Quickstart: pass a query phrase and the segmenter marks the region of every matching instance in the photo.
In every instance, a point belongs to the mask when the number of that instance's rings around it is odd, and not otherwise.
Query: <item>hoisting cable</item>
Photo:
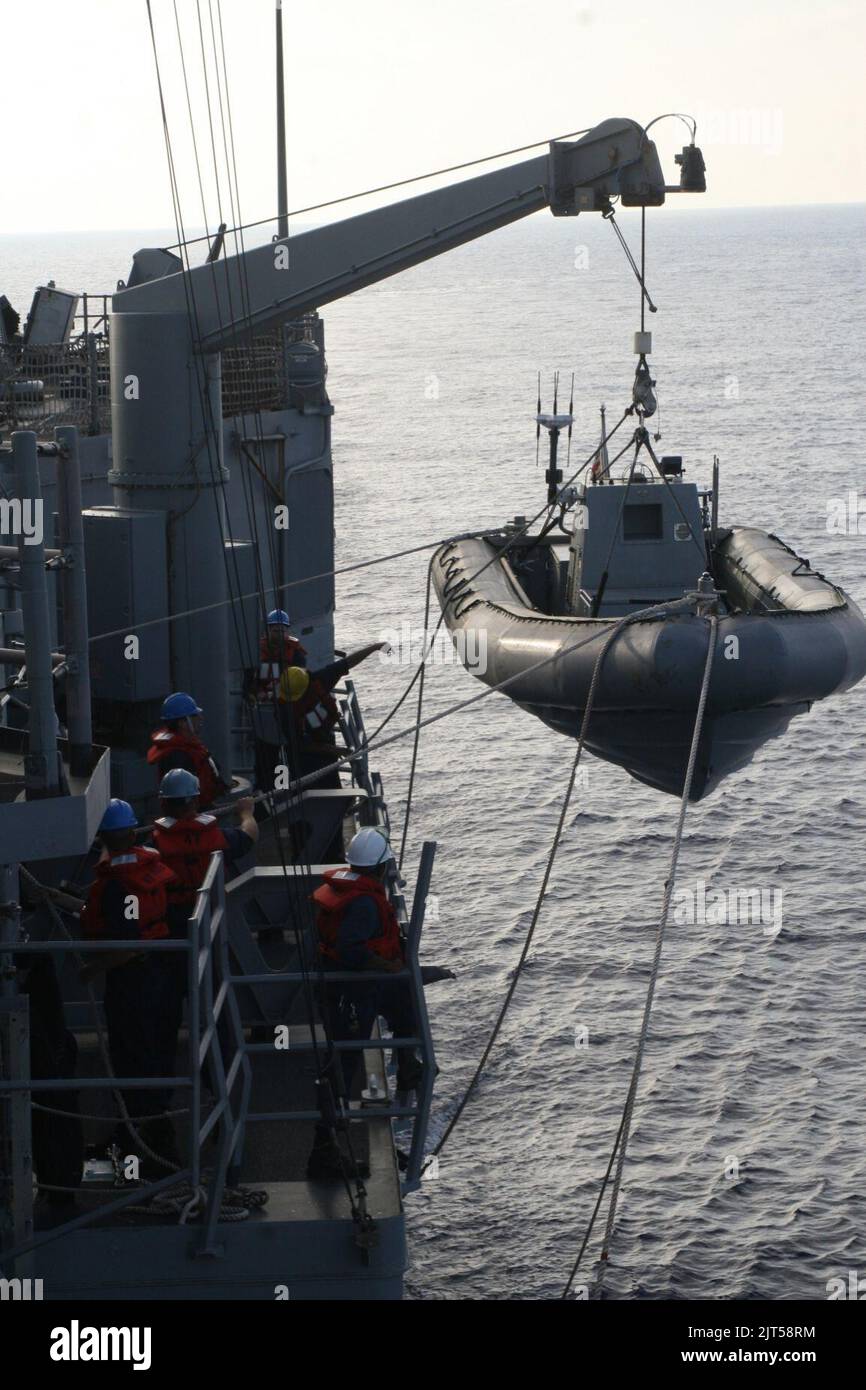
[[[179,246],[185,243],[179,194],[177,189],[167,116],[163,100],[158,57],[149,0],[147,6],[161,103],[171,185],[179,236]],[[309,970],[303,949],[299,946],[299,951],[302,974],[304,979],[304,992],[308,1007],[316,1070],[321,1076],[322,1066],[319,1056],[319,1045],[316,1033],[315,1020]],[[189,268],[188,262],[184,269],[184,284],[187,289],[187,311],[194,338],[200,341],[201,336],[199,327],[197,308],[191,282],[188,282]],[[211,430],[206,432],[206,443],[211,473],[212,489],[216,503],[216,472],[211,451],[211,433],[216,438],[217,424],[211,419]],[[353,1217],[357,1219],[357,1207],[346,1174],[343,1178]],[[183,41],[178,20],[177,10],[175,5],[175,18],[178,42],[185,79],[186,71],[183,55]],[[196,8],[201,45],[203,66],[205,63],[204,48],[200,8],[197,0]],[[229,596],[227,600],[221,600],[215,605],[208,605],[208,607],[222,606],[226,601],[236,615],[235,596],[231,594],[231,584],[229,581]],[[254,596],[262,600],[263,610],[267,608],[262,587],[261,565],[258,566],[259,592]],[[214,164],[216,170],[216,155],[210,104],[208,96],[208,107],[212,149],[214,154]],[[204,414],[210,415],[210,399],[206,398],[201,402]],[[187,89],[188,106],[193,139],[195,143],[195,134],[191,109]],[[203,190],[199,164],[197,159],[196,163],[199,174],[199,186],[203,196]],[[285,877],[286,869],[278,836],[278,844]],[[221,532],[224,530],[217,503],[217,514]],[[224,546],[224,564],[228,570],[225,544]],[[197,377],[197,384],[201,396],[201,384]],[[238,633],[239,647],[244,647]],[[248,642],[249,633],[245,632]],[[296,926],[296,938],[299,931]],[[240,587],[238,575],[238,589]],[[246,615],[244,617],[246,627]],[[177,617],[182,615],[171,615]]]
[[[496,693],[508,688],[516,682],[570,653],[586,645],[601,634],[594,632],[531,664],[522,670],[485,689],[403,729],[383,740],[378,740],[378,734],[404,701],[421,674],[420,665],[396,706],[368,740],[356,751],[290,783],[285,791],[292,796],[307,787],[315,785],[322,777],[350,764],[355,759],[374,748],[379,750],[415,732],[463,710]],[[493,555],[470,578],[475,578],[505,553],[519,536],[521,532]],[[629,440],[614,461],[634,442]],[[442,614],[435,630],[434,637],[445,618]]]
[[[397,712],[418,680],[419,687],[409,784],[401,838],[400,858],[398,866],[401,870],[408,832],[422,722],[424,676],[427,660],[439,631],[444,621],[444,610],[440,615],[433,633],[427,641],[433,559],[432,555],[428,567],[424,620],[425,650],[419,668],[403,693],[390,712],[374,731],[366,745],[367,749],[375,745],[375,741],[382,730]],[[490,564],[499,559],[523,536],[549,507],[541,510],[468,579],[467,583],[473,582]],[[538,538],[526,549],[528,554],[556,524],[553,519],[544,525]],[[562,487],[568,487],[592,461],[592,454]],[[604,437],[603,444],[607,442],[621,425],[626,417],[627,411],[614,428]],[[630,440],[614,458],[613,462],[617,461],[630,446]],[[569,427],[569,456],[571,445],[571,427]],[[571,414],[573,402],[573,378],[572,374],[572,403],[569,409]]]
[[[305,913],[312,928],[312,906],[299,878],[288,870],[279,833],[279,805],[272,802],[279,857],[289,900],[296,910],[290,915],[304,979],[322,1117],[339,1157],[341,1177],[360,1239],[373,1225],[367,1209],[367,1195],[353,1147],[350,1123],[343,1111],[338,1118],[331,1078],[339,1062],[325,1009],[321,1015],[327,1055],[323,1065],[316,1033],[310,965],[307,960],[305,937],[302,925]],[[237,209],[237,223],[242,223],[231,106],[220,0],[216,4],[219,45],[214,20],[213,0],[207,0],[230,198]],[[250,480],[242,476],[248,523],[254,535],[256,564],[263,619],[267,612],[256,508]],[[235,247],[240,246],[241,297],[252,343],[254,337],[243,230],[235,238]],[[252,363],[256,403],[254,413],[257,441],[264,457],[264,433],[258,365],[253,350]],[[279,573],[274,533],[266,527],[272,581],[282,577]],[[303,842],[292,856],[294,865],[306,870],[308,881],[313,871]],[[293,723],[289,720],[287,743],[291,761],[298,761],[298,737]],[[320,989],[324,991],[325,981],[321,955],[314,953]],[[290,839],[292,830],[290,803],[285,801],[285,829]],[[344,1157],[337,1140],[338,1127],[344,1135],[349,1158]],[[276,721],[280,723],[276,687],[270,692]],[[204,49],[199,0],[196,1],[204,66]],[[225,90],[225,106],[222,99],[222,86]],[[273,583],[274,598],[279,590]],[[232,175],[235,189],[232,199]]]
[[[491,533],[496,528],[486,528],[481,531],[464,532],[335,568],[312,575],[284,582],[274,588],[274,593],[282,593],[294,587],[353,572],[423,552],[438,549],[447,544]],[[257,590],[145,621],[127,627],[91,635],[89,639],[91,643],[144,630],[158,625],[170,623],[235,603],[260,597]],[[549,508],[547,503],[525,525],[515,532],[505,547],[471,578],[476,578],[484,569],[522,537]],[[599,444],[562,487],[570,486],[592,462],[598,452]],[[604,444],[609,441],[632,412],[630,407],[600,443]]]
[[[564,1300],[568,1297],[593,1229],[617,1154],[617,1165],[607,1218],[600,1261],[598,1292],[600,1298],[609,1254],[637,1090],[649,1027],[671,899],[675,883],[683,832],[702,729],[715,653],[718,619],[714,612],[710,615],[708,647],[684,783],[668,876],[665,882],[662,909],[657,930],[651,973],[630,1083],[619,1128],[598,1199],[579,1251],[561,1296]]]
[[[603,219],[609,222],[613,229],[641,288],[641,325],[643,331],[644,319],[644,301],[649,307],[651,313],[657,312],[657,307],[652,300],[645,285],[643,266],[644,258],[645,232],[645,209],[642,207],[642,247],[641,256],[642,264],[640,269],[616,221],[613,207],[609,206],[602,214]]]
[[[433,555],[428,564],[423,628],[425,648],[420,665],[420,674],[418,688],[416,724],[413,744],[409,779],[398,861],[398,871],[402,871],[412,803],[420,739],[420,722],[422,717],[425,676],[428,656],[439,626],[428,644],[428,631],[431,596]]]
[[[513,973],[503,1002],[480,1059],[469,1083],[443,1133],[428,1157],[421,1174],[441,1152],[459,1121],[484,1069],[502,1026],[526,961],[547,892],[547,887],[561,840],[590,721],[601,671],[607,653],[624,628],[637,620],[674,611],[692,603],[691,599],[685,598],[672,603],[662,604],[630,614],[619,620],[608,634],[595,662],[580,730],[579,738],[557,824],[538,895],[517,965]]]
[[[355,1224],[361,1232],[370,1224],[366,1205],[367,1195],[353,1148],[350,1125],[345,1115],[338,1117],[330,1079],[339,1060],[325,1010],[320,1016],[325,1038],[325,1061],[321,1057],[317,1035],[312,976],[317,967],[320,988],[325,988],[322,960],[317,952],[312,967],[308,960],[303,922],[306,915],[312,925],[312,906],[297,874],[289,872],[280,836],[280,803],[272,800],[272,788],[264,798],[271,804],[278,853],[290,908],[289,916],[302,971],[313,1050],[321,1114],[339,1158],[340,1174]],[[217,0],[218,48],[212,0],[207,0],[221,122],[232,211],[237,206],[237,224],[242,223],[229,86],[222,27],[221,6]],[[256,570],[263,621],[268,610],[256,505],[252,493],[252,480],[242,473],[242,489],[246,507],[248,524],[253,535]],[[235,235],[236,252],[239,244],[240,290],[244,317],[249,327],[251,345],[254,338],[243,232]],[[255,392],[254,423],[258,444],[263,456],[265,451],[258,363],[252,350],[252,373]],[[298,752],[297,732],[290,720],[285,747],[281,746],[280,757],[296,764]],[[279,577],[274,533],[269,526],[265,530],[271,569],[272,587],[276,598],[276,581]],[[302,842],[291,855],[293,867],[305,870],[308,881],[312,870]],[[291,805],[288,800],[284,803],[286,838],[292,839]],[[203,66],[205,62],[200,3],[196,0]],[[274,685],[270,693],[276,722],[279,726],[279,708]],[[338,1127],[345,1136],[348,1158],[344,1157],[337,1138]],[[225,90],[225,105],[222,99],[222,86]]]
[[[423,174],[410,177],[326,201],[319,204],[292,210],[286,215],[291,218],[410,185],[419,182],[457,172],[499,159],[508,157],[550,144],[551,140],[542,140],[504,151],[467,161]],[[231,234],[276,222],[277,216],[271,216],[227,229]],[[162,249],[171,250],[211,240],[209,234],[198,237],[182,240]],[[591,127],[554,137],[552,142],[574,138],[590,133]]]

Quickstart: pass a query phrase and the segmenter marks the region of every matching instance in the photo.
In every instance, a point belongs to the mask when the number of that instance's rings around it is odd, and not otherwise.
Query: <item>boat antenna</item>
[[[538,373],[537,390],[536,440],[536,468],[539,462],[540,442],[541,420],[541,373],[539,369]]]
[[[609,472],[610,462],[607,446],[606,415],[606,407],[603,402],[600,407],[601,425],[600,444],[591,471],[592,482],[602,482]]]
[[[556,502],[559,495],[559,485],[563,478],[562,470],[557,467],[557,459],[559,435],[562,429],[568,427],[569,433],[569,447],[573,422],[573,416],[570,409],[568,414],[559,415],[558,408],[559,371],[554,371],[553,414],[542,413],[539,381],[538,408],[536,417],[537,431],[537,462],[538,460],[538,443],[541,427],[547,429],[549,436],[549,465],[545,475],[548,491],[548,505],[552,507]],[[572,405],[573,403],[573,376],[572,378]]]
[[[568,472],[568,466],[570,462],[571,447],[572,443],[573,423],[574,385],[574,372],[572,372],[571,377],[569,408],[568,412],[570,419],[567,438],[568,442],[567,447],[566,472]]]
[[[277,167],[278,239],[289,236],[287,181],[285,110],[285,98],[283,64],[282,0],[276,0],[275,16],[276,20],[276,96],[277,118]]]

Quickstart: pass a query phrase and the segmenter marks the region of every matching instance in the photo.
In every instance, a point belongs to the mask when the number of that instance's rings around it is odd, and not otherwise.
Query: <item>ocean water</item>
[[[669,923],[604,1295],[619,1299],[826,1299],[828,1280],[866,1271],[866,1119],[864,1113],[866,954],[866,684],[816,707],[688,814],[677,883],[694,892],[762,892],[777,908],[776,926],[748,919]],[[338,563],[382,555],[541,507],[544,469],[535,465],[534,413],[537,370],[550,405],[552,371],[561,370],[561,408],[575,372],[574,469],[596,443],[600,401],[615,420],[629,400],[639,291],[611,229],[597,219],[557,220],[544,213],[325,310],[334,428]],[[584,1232],[617,1129],[637,1038],[679,803],[585,753],[586,782],[576,790],[530,958],[481,1083],[440,1159],[438,1175],[408,1201],[411,1298],[549,1299],[559,1296]],[[852,206],[711,211],[672,207],[649,213],[647,271],[664,452],[683,454],[688,478],[708,485],[713,454],[721,458],[721,520],[771,529],[866,604],[866,504],[862,436],[865,209]],[[441,1135],[474,1070],[522,947],[567,782],[574,746],[498,695],[423,733],[405,870],[410,885],[423,839],[439,842],[423,958],[455,968],[459,978],[428,991],[440,1067],[430,1137]],[[151,232],[0,239],[0,288],[23,310],[37,280],[108,291]],[[336,634],[341,645],[423,627],[427,556],[421,554],[339,578]],[[393,706],[414,668],[368,663],[357,675],[369,729]],[[427,674],[426,715],[479,690],[458,664],[440,661]],[[382,750],[379,759],[395,826],[401,826],[412,745],[408,737]],[[828,530],[829,509],[853,492],[861,499],[863,534]],[[620,225],[636,246],[638,214],[622,212]],[[387,731],[413,723],[414,695]]]

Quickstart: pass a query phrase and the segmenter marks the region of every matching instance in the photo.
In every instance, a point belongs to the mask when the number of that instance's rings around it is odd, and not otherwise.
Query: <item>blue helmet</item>
[[[276,625],[290,627],[290,619],[288,613],[284,610],[275,609],[268,613],[267,618],[267,625],[272,626]]]
[[[139,825],[133,807],[126,801],[112,797],[105,811],[99,826],[99,832],[133,829]]]
[[[175,768],[166,773],[159,784],[159,796],[164,799],[191,799],[200,795],[200,785],[199,778],[184,768]]]
[[[176,692],[166,697],[161,710],[161,717],[165,720],[175,720],[204,713],[190,694],[183,692]]]

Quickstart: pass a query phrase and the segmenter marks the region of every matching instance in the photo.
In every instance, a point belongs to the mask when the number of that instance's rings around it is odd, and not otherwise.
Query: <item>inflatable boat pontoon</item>
[[[680,459],[662,459],[658,477],[588,483],[578,492],[566,527],[564,514],[532,536],[519,524],[444,545],[434,554],[432,575],[444,617],[459,652],[474,651],[473,673],[491,686],[515,677],[504,693],[557,731],[578,737],[595,664],[605,636],[622,616],[695,595],[687,610],[635,619],[615,639],[602,665],[586,738],[587,749],[653,787],[681,795],[707,649],[709,622],[697,587],[703,573],[712,577],[719,620],[712,676],[691,796],[695,801],[711,792],[726,776],[747,764],[766,741],[783,733],[794,716],[807,712],[813,702],[849,689],[866,674],[866,623],[858,605],[776,537],[748,527],[719,528],[713,519],[712,495],[683,480]]]

